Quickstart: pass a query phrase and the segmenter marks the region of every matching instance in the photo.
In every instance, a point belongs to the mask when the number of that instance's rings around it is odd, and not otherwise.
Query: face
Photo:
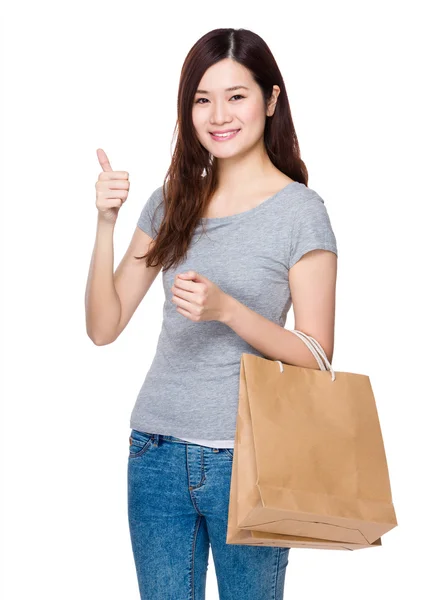
[[[192,116],[194,125],[199,141],[211,154],[218,158],[228,158],[247,151],[263,140],[266,116],[272,116],[279,91],[279,86],[274,86],[271,100],[267,109],[265,108],[263,96],[260,88],[254,80],[249,70],[242,65],[231,59],[227,58],[211,66],[204,74],[198,86],[198,90],[194,97]],[[239,130],[231,133],[229,137],[213,137],[212,132],[224,132],[228,130]],[[235,88],[231,90],[226,88]]]

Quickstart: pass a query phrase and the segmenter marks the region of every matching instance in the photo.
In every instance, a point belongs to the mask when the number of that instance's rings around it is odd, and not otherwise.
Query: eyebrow
[[[249,90],[249,88],[243,85],[238,85],[228,88],[225,89],[226,92],[230,91],[234,91],[240,89],[244,89]],[[197,93],[208,94],[211,93],[205,90],[198,89],[196,92]]]

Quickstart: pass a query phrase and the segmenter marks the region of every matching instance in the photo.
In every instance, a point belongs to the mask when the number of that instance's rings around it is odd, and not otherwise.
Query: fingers
[[[129,180],[129,173],[124,171],[113,171],[108,158],[106,154],[103,149],[99,148],[97,151],[97,156],[101,167],[103,172],[99,176],[99,180],[118,179],[122,179]]]
[[[103,149],[99,148],[97,151],[97,155],[102,171],[99,173],[98,180],[95,185],[96,189],[96,205],[100,216],[112,224],[116,222],[118,215],[119,208],[127,199],[130,185],[129,178],[129,173],[125,171],[113,171],[108,158]]]

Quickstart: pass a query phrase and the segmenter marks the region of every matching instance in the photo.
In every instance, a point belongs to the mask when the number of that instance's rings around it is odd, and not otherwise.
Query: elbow
[[[328,362],[332,366],[333,355],[334,353],[333,341],[321,342],[315,338],[320,345],[325,355]],[[308,360],[305,365],[310,368],[320,369],[318,362],[313,353],[306,347],[306,356]],[[326,366],[325,361],[322,356],[319,350],[313,346],[313,348],[322,364]]]
[[[108,345],[112,343],[112,341],[106,341],[95,339],[97,340],[92,339],[93,343],[97,346],[103,346]]]
[[[95,322],[93,326],[87,316],[85,323],[86,332],[90,340],[97,346],[101,346],[108,345],[115,341],[118,336],[112,328],[109,330],[100,328],[95,324]]]
[[[93,335],[91,332],[87,331],[87,335],[96,346],[103,346],[111,344],[116,339],[114,338],[100,337],[96,335]]]

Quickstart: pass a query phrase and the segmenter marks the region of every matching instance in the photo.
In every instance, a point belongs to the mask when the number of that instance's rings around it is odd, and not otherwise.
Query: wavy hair
[[[177,101],[177,120],[173,135],[176,142],[170,165],[164,178],[163,191],[164,215],[157,234],[146,255],[135,258],[146,259],[146,266],[162,265],[163,272],[181,263],[185,258],[196,227],[218,185],[216,158],[202,146],[196,134],[192,118],[192,108],[196,91],[203,75],[208,68],[225,58],[230,58],[247,68],[262,91],[266,111],[275,84],[280,87],[274,114],[266,118],[264,133],[264,144],[271,162],[282,172],[296,181],[308,185],[308,171],[300,156],[300,151],[284,82],[277,64],[268,46],[260,36],[246,29],[220,28],[211,31],[200,38],[189,51],[183,64],[180,77]]]

